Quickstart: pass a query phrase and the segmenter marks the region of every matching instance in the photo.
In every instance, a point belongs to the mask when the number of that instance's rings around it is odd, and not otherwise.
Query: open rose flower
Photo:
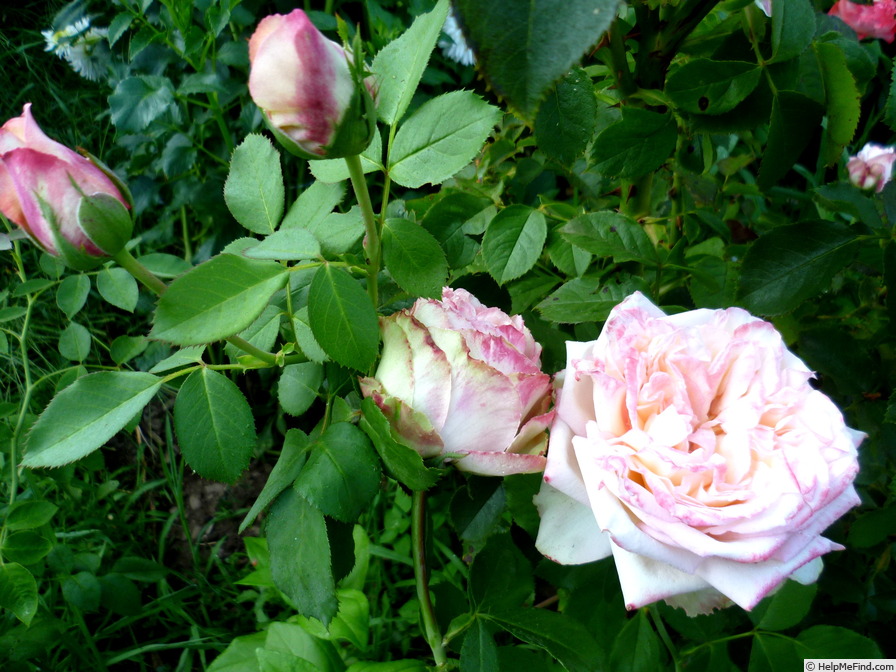
[[[882,191],[885,185],[892,178],[893,165],[896,160],[896,150],[892,147],[885,147],[868,142],[857,155],[850,158],[847,164],[847,170],[851,183],[862,189],[874,189],[878,192]]]
[[[8,120],[0,129],[0,211],[49,254],[60,257],[72,268],[86,270],[95,266],[108,256],[118,253],[130,238],[133,222],[129,212],[129,198],[124,197],[125,188],[104,166],[77,153],[46,136],[33,118],[30,103],[25,105],[22,116]]]
[[[828,13],[832,16],[838,17],[855,31],[860,40],[868,37],[882,39],[888,43],[892,43],[896,34],[896,0],[875,0],[870,4],[860,4],[846,0],[838,0],[831,8]]]
[[[847,427],[832,400],[808,384],[813,372],[785,347],[776,328],[740,309],[693,311],[667,316],[638,292],[614,308],[596,342],[569,342],[567,368],[563,371],[542,489],[536,499],[542,519],[536,544],[543,555],[565,564],[585,563],[613,554],[627,607],[633,609],[661,599],[697,614],[734,602],[748,610],[789,577],[809,584],[821,570],[821,554],[843,548],[820,535],[831,523],[860,502],[852,484],[857,471],[857,447],[865,435]]]
[[[540,348],[519,316],[510,317],[499,309],[486,307],[467,291],[444,288],[442,300],[420,299],[410,308],[382,319],[383,345],[382,359],[374,377],[361,379],[362,394],[373,399],[390,420],[398,435],[425,458],[444,456],[462,470],[483,475],[502,475],[542,471],[545,464],[546,430],[553,417],[551,380],[540,368]]]
[[[252,98],[262,111],[269,127],[282,145],[294,154],[308,159],[337,158],[359,154],[368,146],[375,128],[375,111],[370,91],[342,46],[324,37],[302,10],[297,9],[286,15],[270,15],[261,20],[249,42],[250,75],[249,90]]]

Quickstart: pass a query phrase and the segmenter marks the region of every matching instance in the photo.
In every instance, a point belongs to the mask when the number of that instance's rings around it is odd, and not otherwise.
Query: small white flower
[[[88,80],[97,81],[105,74],[109,61],[109,53],[106,43],[108,29],[91,27],[89,17],[82,17],[73,23],[55,31],[53,29],[41,31],[46,43],[45,51],[52,52],[69,63],[74,71]]]
[[[451,40],[441,39],[438,43],[445,57],[463,65],[470,66],[475,63],[475,56],[473,52],[467,44],[453,12],[449,13],[443,26],[441,31]]]

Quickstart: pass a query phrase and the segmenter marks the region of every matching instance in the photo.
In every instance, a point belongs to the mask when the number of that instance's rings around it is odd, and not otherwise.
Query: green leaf
[[[622,276],[619,282],[606,282],[601,279],[586,277],[573,279],[559,287],[536,306],[544,319],[551,322],[576,324],[586,322],[600,322],[606,319],[613,307],[635,291],[647,292],[646,284],[642,279]]]
[[[403,117],[411,101],[426,67],[448,13],[449,5],[448,0],[440,0],[431,12],[418,16],[407,31],[378,52],[371,66],[371,70],[376,77],[378,85],[377,98],[377,111],[379,118],[388,125],[393,126]]]
[[[112,343],[110,347],[110,355],[115,363],[120,365],[142,354],[147,348],[149,344],[149,340],[142,336],[134,337],[123,335],[116,338]]]
[[[516,204],[501,210],[490,223],[483,238],[482,247],[483,258],[490,275],[501,285],[521,276],[534,266],[541,254],[547,235],[547,225],[544,215],[539,211],[522,204]]]
[[[31,565],[38,562],[48,554],[54,545],[51,541],[39,533],[31,530],[23,530],[10,533],[6,536],[0,549],[0,554],[9,561],[15,562],[24,565]]]
[[[483,3],[478,0],[459,0],[454,4],[469,42],[474,46],[480,70],[498,94],[507,99],[512,109],[525,119],[531,121],[548,89],[577,63],[588,49],[598,41],[616,17],[619,0],[536,0],[526,3],[498,0]]]
[[[816,30],[815,12],[810,0],[788,0],[776,4],[772,13],[772,57],[768,63],[782,62],[798,56],[808,47],[811,42]]]
[[[127,77],[119,82],[109,100],[112,121],[119,133],[139,133],[148,127],[150,123],[170,109],[176,109],[173,85],[168,78],[161,76],[141,75],[143,76]]]
[[[224,196],[227,206],[237,221],[250,231],[264,235],[272,233],[277,228],[283,215],[285,204],[285,193],[279,154],[269,139],[259,134],[251,134],[234,150],[230,166],[230,170],[224,186]]]
[[[345,159],[324,159],[309,161],[309,167],[313,176],[321,183],[339,183],[348,179],[350,175]],[[373,135],[373,139],[366,149],[360,155],[363,174],[377,171],[383,171],[382,158],[382,139],[378,129]]]
[[[125,616],[135,616],[141,612],[142,608],[140,596],[140,591],[134,582],[120,574],[114,573],[109,573],[98,578],[101,593],[100,602],[101,606],[117,614]]]
[[[37,584],[31,572],[20,564],[8,562],[0,565],[0,608],[10,610],[24,625],[29,626],[37,612],[38,602]]]
[[[383,462],[390,476],[410,489],[416,491],[430,489],[442,474],[439,470],[426,468],[421,457],[416,451],[400,442],[395,438],[388,420],[373,400],[366,397],[361,403],[362,415],[359,423],[373,443]]]
[[[595,96],[593,83],[584,70],[580,68],[575,68],[551,88],[539,109],[534,128],[538,146],[550,157],[567,166],[571,166],[575,159],[582,155],[595,132],[597,108],[597,100]]]
[[[745,99],[756,87],[762,73],[760,68],[754,63],[739,61],[717,61],[699,58],[688,62],[673,71],[666,80],[665,93],[680,109],[693,114],[705,114],[714,115],[728,112]]]
[[[113,566],[113,571],[126,577],[131,580],[152,583],[160,581],[167,575],[168,571],[164,566],[146,558],[134,556],[124,556],[116,560]]]
[[[647,610],[639,610],[635,616],[629,620],[615,640],[610,656],[610,669],[622,672],[651,672],[662,667],[661,662],[661,644],[659,638],[650,623]]]
[[[295,416],[299,416],[304,413],[318,397],[318,391],[323,380],[323,368],[320,364],[313,362],[304,362],[285,366],[281,374],[278,385],[278,400],[285,413]]]
[[[808,614],[817,590],[817,584],[805,585],[788,579],[771,597],[765,599],[749,614],[750,618],[760,629],[774,631],[784,630],[796,626]]]
[[[883,657],[880,648],[874,641],[849,629],[843,627],[827,625],[817,625],[799,633],[797,640],[796,652],[800,658],[850,659],[877,659]]]
[[[247,328],[262,312],[273,294],[284,286],[288,278],[288,271],[277,262],[246,259],[237,255],[221,254],[200,265],[174,281],[160,299],[150,337],[168,341],[182,346],[203,344],[227,338]]]
[[[132,216],[127,207],[119,198],[105,193],[100,192],[84,196],[80,201],[77,211],[78,225],[87,237],[101,250],[110,255],[116,254],[122,250],[131,238],[133,231],[134,224]],[[111,175],[113,181],[118,181],[117,177]],[[124,191],[127,187],[121,187]]]
[[[271,234],[258,244],[243,251],[244,256],[256,259],[289,260],[312,259],[320,256],[320,245],[314,235],[306,229],[295,228],[291,229],[282,229]]]
[[[294,489],[290,488],[281,493],[274,503],[267,518],[266,531],[270,553],[272,579],[275,584],[302,615],[315,618],[327,625],[337,612],[338,605],[334,580],[331,567],[330,550],[325,520],[323,514],[304,499]]]
[[[883,120],[892,130],[896,130],[896,62],[893,62],[893,68],[891,71],[889,88],[885,107]]]
[[[138,261],[143,265],[151,272],[161,278],[174,278],[183,274],[191,270],[192,265],[183,259],[170,254],[160,253],[151,253],[139,257]]]
[[[344,198],[346,191],[346,186],[344,182],[329,183],[321,181],[315,181],[300,194],[287,213],[281,225],[281,230],[287,230],[297,228],[307,228],[324,220]],[[345,164],[345,160],[338,160],[340,164]],[[316,160],[315,164],[321,162]]]
[[[175,351],[173,354],[159,362],[150,369],[150,373],[159,373],[173,370],[185,366],[201,363],[206,346],[191,346]]]
[[[343,269],[326,264],[318,269],[310,285],[308,301],[309,323],[315,339],[333,360],[345,366],[365,371],[371,367],[377,357],[379,340],[379,325],[377,316],[368,296],[358,283]]]
[[[112,267],[101,269],[96,278],[97,288],[101,296],[109,303],[128,312],[133,312],[139,298],[139,290],[136,279],[124,268]]]
[[[571,220],[560,229],[561,236],[571,243],[602,258],[610,257],[617,263],[632,261],[647,264],[656,264],[658,260],[656,249],[641,225],[623,214],[610,211],[600,211],[579,216]]]
[[[352,424],[341,422],[329,426],[310,449],[308,461],[294,484],[295,490],[309,502],[325,514],[343,522],[354,522],[379,489],[380,472],[378,459],[365,434]]]
[[[597,171],[607,176],[625,179],[633,179],[654,171],[664,164],[674,150],[678,135],[674,118],[671,113],[663,114],[638,108],[624,107],[622,111],[622,120],[610,126],[600,133],[595,141],[592,157]]]
[[[307,450],[309,443],[308,436],[299,429],[289,429],[284,439],[282,450],[261,492],[240,525],[239,530],[240,535],[255,519],[276,497],[293,483],[298,476],[307,458]]]
[[[259,672],[257,656],[256,652],[264,647],[267,634],[265,631],[234,638],[223,652],[208,667],[207,672]]]
[[[509,534],[497,534],[489,537],[486,545],[475,557],[470,573],[469,589],[472,598],[478,610],[485,611],[503,610],[512,611],[521,608],[534,594],[534,586],[531,564],[513,542]]]
[[[40,527],[48,523],[58,510],[57,506],[49,502],[40,500],[28,500],[14,503],[9,509],[3,522],[3,526],[9,531],[33,529]]]
[[[62,593],[65,601],[82,612],[94,612],[99,609],[101,596],[101,587],[95,575],[90,572],[82,571],[63,580],[62,585]]]
[[[460,656],[460,672],[499,672],[497,647],[492,634],[484,621],[477,618],[465,635]]]
[[[256,437],[252,410],[239,388],[226,376],[203,366],[191,374],[180,388],[174,406],[174,424],[181,451],[187,464],[203,478],[232,483],[236,481],[248,464],[254,448]]]
[[[454,91],[431,99],[422,105],[400,127],[395,137],[390,154],[389,174],[396,183],[409,188],[417,188],[427,183],[439,184],[452,176],[470,163],[480,150],[500,117],[500,111],[469,91]]]
[[[875,229],[882,229],[884,226],[874,200],[870,194],[859,189],[847,181],[822,185],[814,190],[814,198],[826,209],[847,214]]]
[[[871,510],[860,515],[850,527],[847,542],[851,548],[867,548],[882,542],[892,535],[896,534],[896,506],[892,505],[884,508]],[[889,417],[892,401],[887,413]],[[886,422],[892,422],[888,416]]]
[[[264,650],[288,653],[308,661],[316,672],[341,672],[345,667],[335,647],[332,643],[314,635],[312,629],[291,623],[275,622],[268,626]]]
[[[858,126],[860,114],[860,95],[854,77],[848,67],[844,51],[834,44],[817,42],[813,45],[822,75],[826,99],[826,110],[828,121],[826,128],[826,136],[829,141],[824,158],[827,165],[839,159],[842,149],[850,144]]]
[[[384,224],[382,234],[382,244],[385,265],[399,286],[413,296],[436,298],[441,296],[442,287],[447,284],[448,268],[444,253],[437,240],[427,231],[418,224],[404,219],[388,218]]]
[[[89,294],[91,285],[89,277],[84,274],[76,274],[65,277],[60,283],[57,289],[56,296],[56,303],[69,320],[82,309],[85,303]]]
[[[38,419],[28,436],[27,449],[22,464],[28,467],[58,467],[83,457],[99,448],[130,421],[153,398],[163,380],[151,374],[139,372],[99,372],[82,377],[56,395]]]
[[[776,315],[790,311],[828,287],[834,274],[844,267],[850,260],[857,237],[849,228],[834,222],[818,220],[780,227],[760,237],[750,248],[744,258],[737,295],[743,306],[752,312],[767,315]]]
[[[293,324],[296,334],[297,340],[297,344],[308,359],[313,362],[321,364],[329,361],[329,358],[315,339],[308,322],[308,307],[304,306],[294,314]]]
[[[428,668],[424,662],[413,660],[396,660],[398,661],[382,662],[358,661],[349,666],[346,672],[427,672]]]
[[[323,256],[328,257],[338,256],[354,249],[360,251],[359,243],[364,233],[364,226],[359,206],[354,206],[348,213],[331,213],[323,219],[308,224],[308,229],[319,240]]]
[[[795,669],[799,669],[800,659],[811,656],[804,656],[798,651],[795,640],[777,635],[768,635],[758,631],[754,636],[750,656],[748,672],[785,672]]]
[[[763,154],[758,181],[759,187],[764,190],[774,187],[791,168],[815,135],[821,124],[824,110],[820,104],[800,93],[791,91],[779,91],[774,98],[772,108],[767,146]]]
[[[61,332],[59,340],[58,347],[60,354],[67,359],[73,361],[82,362],[86,359],[90,352],[92,340],[90,333],[83,325],[75,322],[70,322],[68,326]]]
[[[432,206],[426,213],[422,221],[422,226],[434,236],[444,251],[450,268],[461,268],[472,262],[478,249],[478,244],[466,234],[466,223],[488,207],[491,202],[464,191],[447,195]]]
[[[579,621],[557,612],[532,608],[484,614],[481,617],[493,622],[523,641],[543,649],[556,659],[570,672],[590,672],[601,668],[598,664],[601,658],[601,651],[591,635]]]

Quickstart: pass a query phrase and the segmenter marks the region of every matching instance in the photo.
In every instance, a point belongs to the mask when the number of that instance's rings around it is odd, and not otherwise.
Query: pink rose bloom
[[[93,267],[108,255],[117,253],[130,237],[132,222],[127,210],[130,206],[109,171],[45,135],[34,119],[28,102],[21,116],[8,120],[0,129],[0,211],[49,254],[61,257],[72,267],[82,269]]]
[[[813,373],[785,347],[776,328],[740,309],[691,311],[668,317],[638,292],[613,309],[597,341],[567,343],[568,357],[551,432],[544,482],[536,500],[542,518],[536,545],[545,556],[564,564],[587,563],[613,554],[627,608],[633,609],[662,599],[695,615],[733,602],[749,610],[789,577],[808,584],[818,578],[822,554],[843,548],[820,535],[830,524],[860,502],[852,483],[858,470],[857,447],[865,435],[847,427],[832,400],[808,384]]]
[[[503,475],[543,471],[545,465],[546,429],[553,418],[551,377],[541,371],[540,358],[541,349],[519,316],[510,317],[499,309],[486,307],[467,291],[444,288],[442,300],[420,299],[410,308],[381,319],[384,348],[376,376],[360,380],[364,397],[371,397],[390,420],[397,434],[425,458],[442,457],[462,470],[483,475]]]
[[[847,164],[847,169],[850,180],[853,184],[862,189],[874,189],[878,192],[882,191],[886,183],[890,181],[892,174],[894,160],[896,160],[896,150],[892,147],[885,147],[868,142],[857,155],[850,158]]]
[[[337,158],[360,153],[369,144],[375,125],[375,114],[370,90],[353,74],[351,58],[340,45],[324,37],[302,10],[297,9],[286,15],[270,15],[261,20],[249,42],[250,73],[249,90],[252,98],[262,111],[270,128],[281,143],[290,151],[305,158]]]
[[[838,0],[829,11],[829,15],[838,17],[854,30],[860,40],[869,37],[883,39],[888,43],[892,43],[896,34],[896,0],[875,0],[871,5],[865,5],[852,2],[848,0]]]

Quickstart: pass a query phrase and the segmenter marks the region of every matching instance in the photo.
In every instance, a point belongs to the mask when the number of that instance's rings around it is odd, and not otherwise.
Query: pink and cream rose
[[[855,31],[860,40],[868,37],[882,39],[888,43],[892,43],[896,34],[896,0],[875,0],[870,4],[861,4],[845,0],[838,0],[831,8],[828,13],[832,16],[838,17]]]
[[[363,83],[353,71],[351,56],[338,44],[326,38],[313,24],[302,10],[296,9],[286,15],[270,15],[261,20],[249,42],[250,75],[249,89],[252,99],[262,111],[269,127],[282,145],[294,154],[310,159],[335,158],[358,154],[369,144],[375,129],[376,114],[368,84]]]
[[[821,569],[820,555],[843,547],[821,536],[825,529],[860,501],[852,484],[858,470],[857,447],[865,435],[848,427],[833,401],[809,384],[813,372],[786,348],[774,327],[738,308],[693,311],[667,316],[638,292],[614,308],[597,341],[567,343],[567,367],[558,377],[557,416],[552,426],[544,481],[536,502],[542,518],[536,545],[544,555],[564,564],[584,563],[613,555],[628,609],[663,600],[697,614],[734,602],[749,610],[789,577],[807,584],[815,580]]]
[[[851,182],[859,188],[869,190],[873,189],[878,192],[882,191],[887,182],[892,178],[893,165],[896,160],[896,150],[892,147],[881,146],[873,143],[867,143],[856,155],[850,158],[847,164],[847,171]]]
[[[128,210],[130,206],[124,187],[105,166],[74,151],[48,137],[34,120],[29,103],[24,106],[22,115],[7,121],[0,129],[0,211],[20,228],[38,245],[51,255],[61,257],[69,266],[81,270],[92,268],[108,256],[120,251],[131,235],[133,222]]]
[[[486,307],[466,290],[445,288],[441,300],[420,299],[410,308],[381,319],[384,351],[375,376],[361,380],[362,393],[375,401],[404,442],[426,458],[443,457],[462,470],[482,475],[503,475],[543,471],[548,427],[553,417],[551,377],[541,371],[541,349],[519,316],[510,317],[498,308]]]

